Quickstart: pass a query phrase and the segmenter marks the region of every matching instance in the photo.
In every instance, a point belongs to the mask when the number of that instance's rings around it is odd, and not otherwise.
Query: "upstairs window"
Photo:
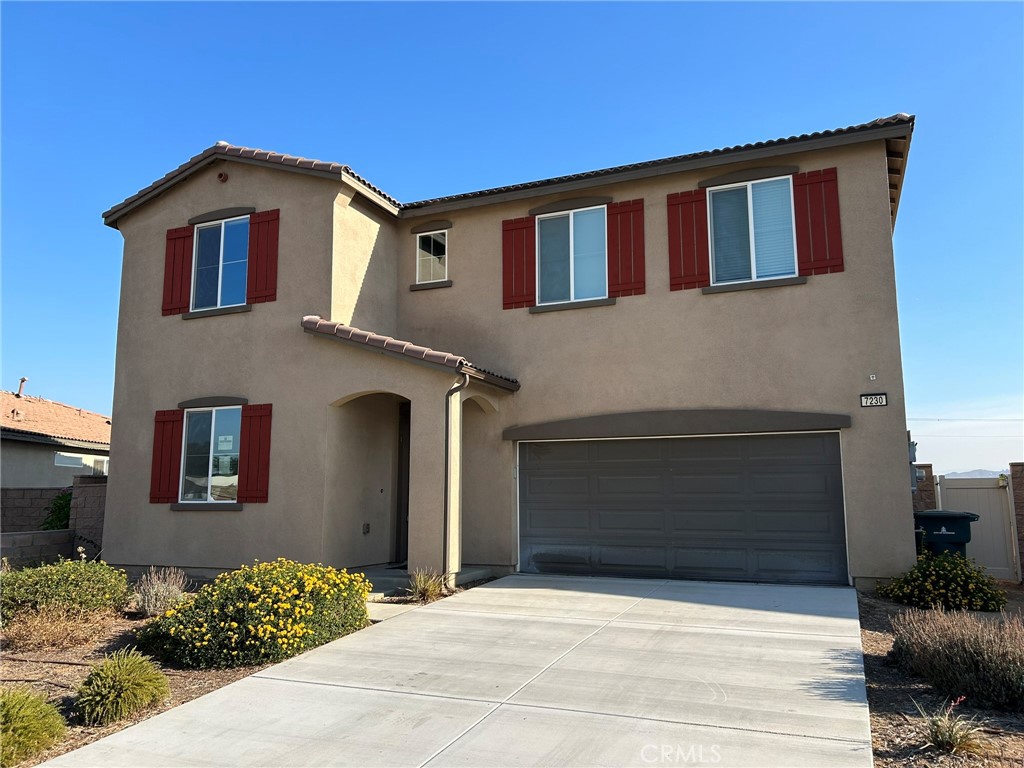
[[[417,273],[416,282],[420,284],[447,280],[447,230],[417,234]]]
[[[599,206],[537,217],[537,256],[538,304],[562,303],[607,297],[606,206]]]
[[[186,410],[184,416],[183,470],[181,479],[180,502],[236,502],[238,497],[239,464],[241,443],[242,407],[223,407],[208,409]]]
[[[712,284],[719,284],[787,277],[797,275],[793,205],[792,177],[788,176],[725,186],[709,190],[709,213],[711,237]]]
[[[247,278],[249,242],[249,215],[196,226],[193,286],[191,310],[199,310],[244,305],[247,298]]]

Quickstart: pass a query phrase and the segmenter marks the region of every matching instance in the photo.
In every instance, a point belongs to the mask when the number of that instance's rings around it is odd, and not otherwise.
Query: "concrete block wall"
[[[58,486],[49,488],[0,488],[0,531],[8,533],[38,530],[47,515],[47,508],[55,497],[63,488]]]
[[[107,480],[107,476],[79,476],[74,479],[69,528],[75,532],[75,547],[82,546],[88,559],[98,556],[102,548],[102,542]]]
[[[1017,541],[1019,556],[1019,561],[1024,567],[1024,462],[1012,462],[1010,466],[1010,481],[1017,532]]]
[[[74,531],[70,529],[53,531],[3,532],[0,536],[0,550],[10,566],[14,567],[38,565],[44,563],[54,562],[60,558],[70,559],[74,551]]]
[[[914,512],[934,509],[937,507],[936,498],[935,479],[933,473],[932,464],[916,463],[914,468],[923,469],[925,473],[924,478],[917,481],[917,489],[912,493],[913,507]]]

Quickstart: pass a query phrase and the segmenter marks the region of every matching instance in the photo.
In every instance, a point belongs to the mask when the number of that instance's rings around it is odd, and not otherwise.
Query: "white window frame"
[[[54,467],[88,470],[94,475],[108,475],[109,458],[99,454],[79,454],[61,451],[55,451],[54,456]],[[77,463],[70,463],[70,461],[77,461]]]
[[[793,194],[793,175],[784,175],[707,188],[707,221],[709,244],[711,279],[711,285],[733,285],[751,282],[758,282],[796,277],[799,273],[795,224],[795,202]],[[773,181],[788,179],[791,205],[791,223],[793,242],[793,275],[774,276],[763,278],[756,277],[756,245],[754,239],[752,188],[756,184]],[[747,192],[748,233],[750,248],[751,270],[749,279],[718,282],[715,275],[714,235],[713,224],[713,203],[712,192],[745,187]]]
[[[608,298],[608,272],[607,205],[597,205],[537,215],[535,230],[535,273],[536,277],[535,298],[537,306],[548,306],[575,303],[579,301],[593,301]],[[603,295],[579,299],[575,299],[574,219],[574,215],[578,212],[582,212],[599,209],[604,211],[605,237],[604,257],[602,261],[604,272],[604,283],[605,289]],[[569,278],[570,298],[566,300],[542,302],[540,298],[541,290],[541,276],[540,263],[541,255],[539,222],[543,219],[557,218],[568,216],[569,222]]]
[[[194,228],[191,285],[190,310],[199,312],[238,306],[244,306],[247,302],[246,300],[235,304],[220,304],[220,297],[222,285],[224,258],[224,231],[226,223],[243,220],[249,221],[250,215],[246,215],[197,224]],[[195,307],[195,294],[197,282],[199,238],[199,229],[212,228],[217,225],[221,231],[218,267],[217,304],[213,306],[200,308]],[[247,253],[246,264],[246,275],[248,280],[249,263]]]
[[[54,454],[54,466],[65,468],[85,468],[85,455],[56,451]],[[67,463],[72,460],[77,461],[77,463]]]
[[[450,230],[444,229],[416,233],[414,243],[416,259],[415,267],[416,273],[416,285],[428,285],[434,283],[443,282],[448,279],[448,258],[450,250],[450,241],[449,234]],[[443,278],[431,280],[420,280],[419,269],[420,259],[419,238],[432,236],[439,234],[444,234],[445,238],[445,273]]]
[[[186,451],[188,435],[188,413],[213,412],[224,410],[238,410],[241,416],[242,405],[233,405],[229,406],[215,406],[184,409],[180,466],[178,482],[178,504],[237,504],[237,495],[235,500],[215,500],[211,498],[210,485],[212,474],[214,451],[213,441],[216,422],[216,415],[211,416],[210,447],[210,453],[207,472],[207,500],[182,499],[183,484],[186,468]],[[241,426],[239,432],[239,476],[241,467]]]

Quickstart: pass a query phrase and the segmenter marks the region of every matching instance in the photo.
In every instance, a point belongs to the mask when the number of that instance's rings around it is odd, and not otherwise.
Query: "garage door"
[[[806,583],[848,583],[839,441],[837,433],[519,443],[520,569],[524,572]]]

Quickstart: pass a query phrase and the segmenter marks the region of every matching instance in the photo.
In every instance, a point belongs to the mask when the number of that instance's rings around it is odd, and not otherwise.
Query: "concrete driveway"
[[[54,766],[658,766],[705,764],[723,766],[872,766],[872,757],[855,592],[840,588],[515,575],[405,613],[283,663],[49,762]]]

